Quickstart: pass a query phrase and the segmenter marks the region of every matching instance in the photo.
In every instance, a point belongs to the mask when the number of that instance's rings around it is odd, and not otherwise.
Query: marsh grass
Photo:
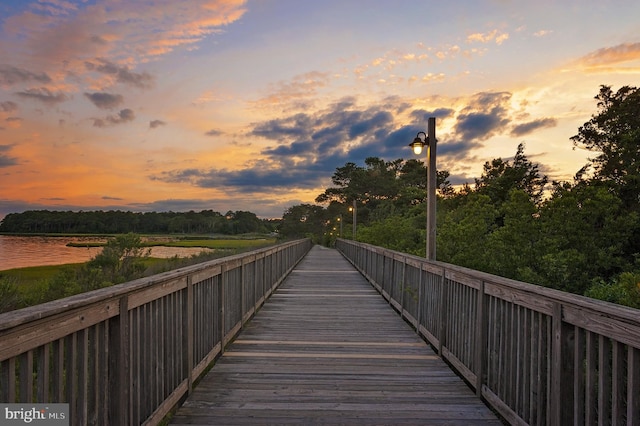
[[[51,265],[18,268],[0,271],[0,297],[7,302],[5,306],[0,306],[0,312],[30,306],[81,292],[73,283],[73,279],[88,263],[71,263],[73,264]],[[175,241],[152,241],[152,246],[163,246],[193,248],[213,249],[213,251],[206,251],[187,257],[158,258],[146,257],[141,260],[144,267],[143,276],[147,276],[251,250],[276,244],[276,238],[256,238],[244,239],[234,238],[224,239],[196,238],[192,237]]]

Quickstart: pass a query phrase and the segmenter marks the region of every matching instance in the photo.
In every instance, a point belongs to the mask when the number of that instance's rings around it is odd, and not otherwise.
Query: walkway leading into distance
[[[496,416],[472,391],[397,314],[356,269],[335,250],[314,246],[232,343],[171,419],[171,425],[263,425],[268,424],[419,425],[503,425]]]

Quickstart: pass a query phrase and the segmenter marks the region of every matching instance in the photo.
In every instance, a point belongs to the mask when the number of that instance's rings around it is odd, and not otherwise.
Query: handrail
[[[310,250],[312,243],[307,238],[191,266],[0,315],[0,401],[8,403],[68,403],[72,425],[123,425],[158,424],[182,398],[191,392],[194,383],[211,364],[292,269]]]
[[[500,277],[445,263],[434,261],[358,242],[339,239],[335,245],[390,303],[438,352],[469,384],[482,398],[511,424],[567,425],[572,424],[640,424],[640,311],[609,303]]]

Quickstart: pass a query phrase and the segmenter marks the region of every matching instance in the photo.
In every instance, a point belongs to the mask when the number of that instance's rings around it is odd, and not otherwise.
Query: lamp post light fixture
[[[341,213],[337,219],[338,223],[339,221],[340,227],[340,233],[339,235],[341,239],[343,236],[343,226],[342,215]]]
[[[435,117],[428,118],[428,135],[424,132],[418,132],[415,139],[410,145],[416,155],[420,155],[425,146],[427,149],[427,202],[426,245],[426,259],[431,260],[436,260],[436,148],[437,142],[435,132]]]
[[[353,221],[352,219],[353,224],[352,231],[352,237],[355,242],[356,238],[356,226],[357,214],[356,205],[356,201],[354,198],[353,202],[352,207],[349,207],[349,211],[352,212],[353,216]]]

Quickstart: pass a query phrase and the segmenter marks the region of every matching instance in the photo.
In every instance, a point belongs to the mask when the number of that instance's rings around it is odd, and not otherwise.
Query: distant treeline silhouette
[[[211,210],[180,212],[135,212],[114,210],[106,211],[64,211],[33,210],[20,213],[10,213],[0,223],[0,232],[7,233],[80,233],[103,234],[119,234],[131,232],[141,234],[206,234],[210,233],[232,235],[237,234],[273,232],[280,220],[262,219],[258,218],[254,213],[246,211],[229,211],[225,215]]]

